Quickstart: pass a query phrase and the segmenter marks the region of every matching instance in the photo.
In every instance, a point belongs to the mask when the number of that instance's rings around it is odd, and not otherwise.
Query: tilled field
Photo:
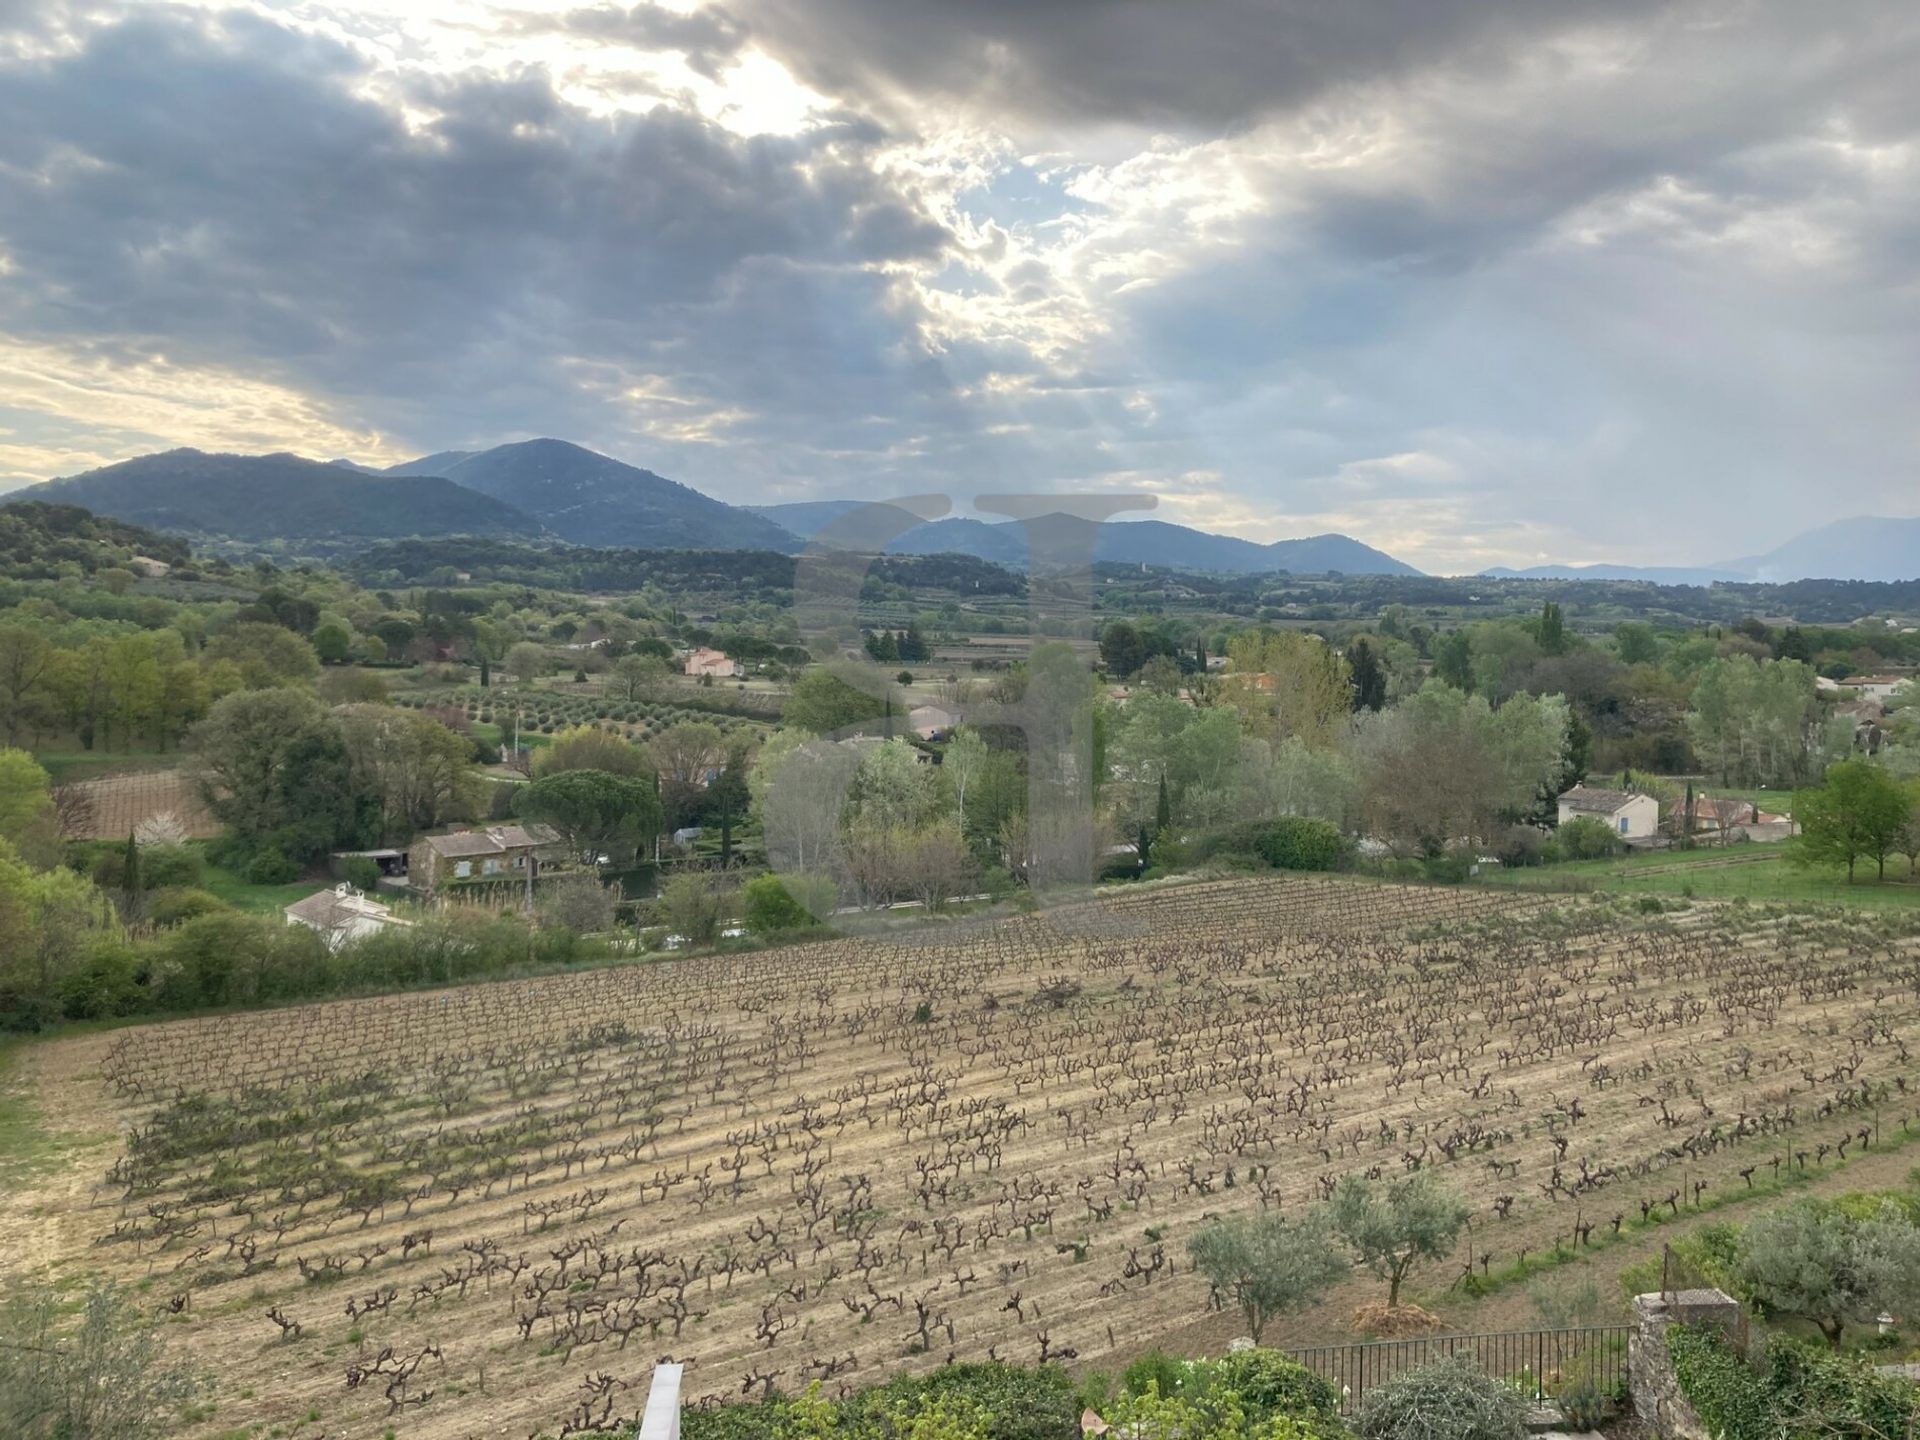
[[[858,1384],[955,1356],[1096,1363],[1203,1314],[1209,1289],[1189,1271],[1184,1242],[1206,1214],[1312,1204],[1342,1173],[1435,1169],[1476,1206],[1473,1238],[1451,1266],[1485,1269],[1795,1166],[1819,1166],[1906,1132],[1920,979],[1917,927],[1888,919],[1787,916],[1708,906],[1664,916],[1476,891],[1404,890],[1326,877],[1180,887],[911,943],[855,940],[156,1026],[46,1045],[34,1057],[56,1115],[107,1102],[128,1128],[111,1168],[82,1189],[47,1188],[56,1263],[142,1279],[174,1338],[221,1375],[218,1410],[202,1433],[321,1414],[301,1435],[516,1436],[559,1430],[596,1383],[617,1416],[636,1412],[656,1358],[686,1360],[692,1395]]]

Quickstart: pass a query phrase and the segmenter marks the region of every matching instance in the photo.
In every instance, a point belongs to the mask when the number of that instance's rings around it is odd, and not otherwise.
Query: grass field
[[[1185,1247],[1209,1215],[1304,1210],[1344,1173],[1432,1171],[1474,1207],[1474,1242],[1415,1282],[1430,1295],[1472,1276],[1491,1285],[1562,1248],[1599,1264],[1657,1252],[1662,1226],[1833,1178],[1912,1163],[1894,1152],[1920,1122],[1908,1053],[1920,1040],[1920,916],[1708,906],[1644,915],[1632,903],[1324,877],[1267,877],[1116,892],[1080,908],[906,932],[73,1035],[26,1047],[18,1069],[33,1109],[61,1132],[117,1135],[117,1153],[73,1157],[0,1195],[0,1227],[35,1219],[31,1267],[141,1279],[175,1346],[215,1376],[276,1375],[261,1393],[220,1386],[221,1427],[284,1427],[315,1411],[326,1434],[373,1435],[395,1420],[411,1440],[553,1432],[596,1371],[633,1384],[662,1353],[686,1363],[689,1397],[850,1385],[984,1355],[1104,1367],[1216,1321]],[[1269,1337],[1282,1344],[1339,1340],[1382,1287],[1361,1276]],[[1524,1303],[1517,1281],[1486,1303]],[[285,1341],[268,1308],[302,1327]]]
[[[1611,859],[1482,873],[1481,883],[1502,888],[1551,893],[1607,892],[1628,895],[1642,894],[1709,899],[1743,899],[1756,903],[1788,902],[1834,904],[1866,908],[1920,909],[1920,881],[1907,876],[1905,860],[1890,860],[1886,882],[1876,881],[1872,865],[1863,865],[1854,883],[1848,884],[1843,871],[1809,870],[1790,865],[1776,847],[1749,845],[1687,852],[1647,852]]]
[[[219,899],[241,910],[254,913],[274,913],[326,886],[327,881],[316,878],[275,885],[251,884],[230,870],[210,864],[207,869],[204,888]]]

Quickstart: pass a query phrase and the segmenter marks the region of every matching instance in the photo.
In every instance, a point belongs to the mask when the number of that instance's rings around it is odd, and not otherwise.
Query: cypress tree
[[[1169,829],[1171,820],[1170,811],[1170,799],[1164,769],[1159,778],[1155,817],[1155,834],[1162,833]]]
[[[141,889],[140,876],[140,859],[138,847],[134,834],[130,831],[125,844],[123,864],[123,888],[130,894],[136,893]]]

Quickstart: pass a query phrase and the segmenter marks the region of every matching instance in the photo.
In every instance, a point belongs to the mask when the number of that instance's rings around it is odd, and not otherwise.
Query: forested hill
[[[668,593],[775,592],[790,597],[797,563],[794,556],[769,551],[680,549],[672,550],[608,549],[562,545],[534,546],[479,539],[397,541],[376,545],[343,567],[360,582],[373,587],[450,586],[459,583],[510,583],[550,589],[605,593],[634,592],[651,586]],[[931,556],[887,556],[873,561],[867,571],[868,580],[918,590],[1015,597],[1025,592],[1025,578],[982,560],[951,554]]]
[[[18,498],[74,505],[143,526],[195,536],[219,536],[250,543],[315,539],[334,542],[366,541],[416,535],[470,534],[527,537],[540,535],[541,525],[502,502],[438,477],[392,478],[285,454],[247,456],[179,449],[126,461],[16,493]]]
[[[104,569],[128,567],[138,556],[172,565],[185,562],[191,553],[185,542],[133,524],[93,514],[82,507],[35,500],[17,500],[0,507],[0,573],[8,578],[27,580],[56,578],[71,565],[89,577]]]

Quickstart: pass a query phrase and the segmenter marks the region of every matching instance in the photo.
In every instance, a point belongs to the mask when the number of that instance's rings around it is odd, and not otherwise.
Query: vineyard
[[[160,1025],[62,1040],[29,1052],[49,1112],[125,1126],[118,1148],[80,1182],[26,1193],[51,1263],[140,1278],[174,1338],[217,1373],[275,1375],[248,1399],[226,1385],[206,1434],[320,1412],[323,1434],[524,1435],[636,1413],[656,1358],[685,1360],[690,1395],[733,1399],[822,1381],[829,1390],[956,1357],[1097,1364],[1204,1314],[1209,1287],[1191,1272],[1184,1243],[1206,1214],[1311,1204],[1343,1174],[1435,1170],[1476,1207],[1471,1244],[1426,1282],[1437,1289],[1555,1247],[1595,1245],[1623,1224],[1897,1142],[1917,1113],[1907,1080],[1920,1014],[1920,928],[1903,919],[1693,906],[1670,914],[1477,890],[1402,889],[1328,877],[1247,880],[1137,892],[1096,906],[928,931]],[[1329,1341],[1358,1297],[1357,1289],[1314,1321]]]
[[[601,694],[565,694],[547,690],[514,690],[467,686],[447,689],[416,691],[396,696],[393,703],[411,708],[451,709],[463,713],[470,723],[493,724],[508,734],[514,726],[517,711],[522,734],[552,735],[576,726],[591,725],[616,731],[638,742],[681,723],[709,723],[725,733],[763,728],[771,719],[651,701],[628,701]]]
[[[209,838],[220,833],[218,824],[209,813],[194,786],[179,769],[167,769],[132,773],[70,782],[70,790],[82,798],[71,838],[123,840],[144,823],[169,816],[178,820],[180,829],[188,838]]]

